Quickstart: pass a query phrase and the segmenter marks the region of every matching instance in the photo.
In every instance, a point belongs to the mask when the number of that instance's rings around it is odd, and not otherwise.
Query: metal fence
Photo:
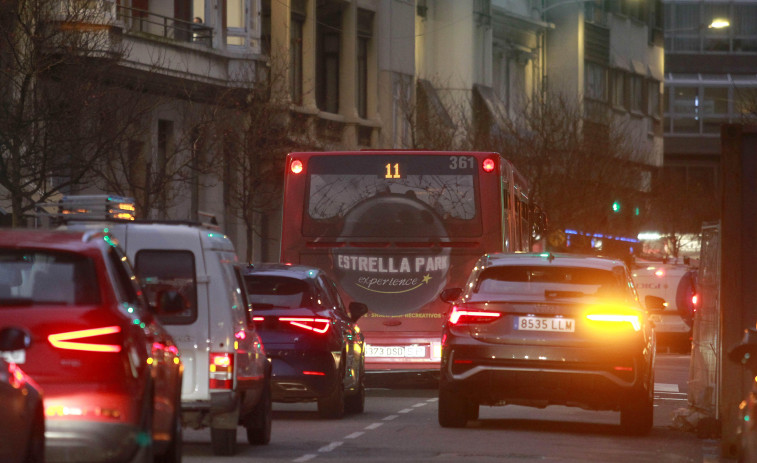
[[[145,10],[119,5],[117,9],[117,18],[125,23],[127,31],[143,33],[183,42],[192,42],[212,47],[213,28],[207,26],[201,23],[196,23],[173,17],[161,15]]]
[[[702,240],[698,281],[698,290],[701,300],[694,319],[688,398],[690,406],[706,417],[717,419],[719,415],[718,393],[720,378],[719,360],[720,355],[720,224],[705,224],[702,228]]]

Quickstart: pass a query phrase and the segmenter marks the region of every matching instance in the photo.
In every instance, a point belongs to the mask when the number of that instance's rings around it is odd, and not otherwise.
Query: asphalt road
[[[497,407],[481,407],[480,419],[464,429],[442,429],[437,422],[437,390],[418,388],[409,389],[373,388],[368,390],[365,414],[347,416],[341,420],[322,420],[317,416],[315,404],[274,404],[274,418],[271,444],[260,447],[248,446],[242,429],[238,432],[239,453],[232,457],[214,457],[210,451],[208,430],[185,430],[184,463],[200,463],[345,461],[356,462],[483,462],[496,461],[523,462],[631,462],[670,463],[697,462],[712,463],[718,461],[718,441],[698,439],[694,434],[676,429],[673,425],[674,411],[686,407],[686,386],[688,378],[688,356],[677,354],[662,354],[657,356],[654,429],[647,437],[622,436],[619,429],[619,413],[590,411],[558,406],[541,409],[515,406]]]

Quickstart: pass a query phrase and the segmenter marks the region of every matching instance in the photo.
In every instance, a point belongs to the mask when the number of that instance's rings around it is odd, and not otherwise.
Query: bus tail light
[[[119,353],[122,349],[122,344],[121,329],[118,325],[98,328],[59,333],[49,335],[48,340],[53,347],[60,349],[94,352],[113,353]]]
[[[209,389],[232,389],[233,385],[233,373],[234,365],[233,354],[229,353],[225,353],[211,352],[209,355]]]
[[[330,319],[326,318],[308,317],[281,317],[278,319],[282,322],[288,323],[296,327],[322,334],[326,333],[328,331],[330,324]]]
[[[304,167],[302,161],[298,160],[293,160],[290,165],[290,169],[292,173],[297,174],[299,174],[303,171]]]
[[[488,173],[494,171],[496,166],[495,160],[492,158],[486,158],[482,163],[482,167],[484,171]]]
[[[498,312],[472,310],[464,309],[457,306],[454,306],[449,317],[449,322],[453,325],[477,323],[489,323],[499,318],[503,315]]]

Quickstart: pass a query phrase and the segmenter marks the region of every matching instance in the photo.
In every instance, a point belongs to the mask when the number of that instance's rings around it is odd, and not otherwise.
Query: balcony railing
[[[117,18],[125,24],[127,31],[147,34],[181,42],[197,43],[208,47],[212,47],[213,28],[204,25],[172,17],[161,15],[146,10],[121,5],[117,6]]]

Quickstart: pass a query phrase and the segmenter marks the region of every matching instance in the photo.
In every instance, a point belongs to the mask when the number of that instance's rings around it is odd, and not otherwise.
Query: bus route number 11
[[[394,179],[401,178],[401,176],[399,172],[399,164],[397,163],[393,164],[389,163],[385,165],[386,171],[385,178],[389,179],[394,178]]]

